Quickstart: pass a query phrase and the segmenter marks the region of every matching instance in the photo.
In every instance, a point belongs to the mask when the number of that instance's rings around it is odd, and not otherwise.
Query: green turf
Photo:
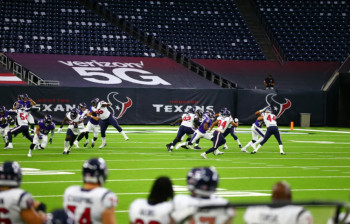
[[[94,149],[82,147],[84,140],[80,142],[81,149],[72,149],[71,155],[62,155],[64,133],[55,134],[53,144],[41,151],[33,151],[33,158],[28,158],[27,154],[30,143],[20,135],[13,140],[14,150],[1,150],[0,161],[17,160],[23,168],[35,168],[41,171],[66,171],[74,174],[36,175],[30,175],[25,171],[22,187],[32,193],[35,199],[46,203],[49,211],[53,209],[62,207],[62,196],[66,187],[73,184],[81,184],[81,168],[83,161],[91,157],[101,156],[106,160],[109,170],[108,182],[105,186],[117,194],[119,201],[116,214],[119,223],[128,223],[128,207],[132,200],[141,197],[146,197],[155,178],[162,175],[170,176],[175,186],[186,186],[185,178],[187,171],[194,166],[215,166],[220,174],[219,192],[225,194],[232,203],[257,202],[270,202],[270,194],[272,185],[277,181],[284,180],[290,183],[293,188],[293,201],[328,200],[345,202],[349,200],[350,184],[350,129],[342,128],[309,128],[313,130],[303,130],[298,128],[292,132],[286,127],[281,127],[284,149],[287,155],[283,156],[279,154],[278,146],[276,140],[272,137],[255,155],[241,153],[236,143],[231,136],[227,137],[229,148],[224,155],[219,156],[209,155],[207,160],[201,159],[200,154],[203,150],[198,151],[179,149],[171,153],[167,152],[165,145],[174,139],[176,133],[160,133],[156,131],[176,131],[176,128],[165,126],[122,126],[131,140],[125,142],[121,134],[107,133],[107,148],[97,149],[101,142],[100,136]],[[323,223],[334,212],[334,208],[310,208],[315,218],[315,223]],[[244,146],[251,138],[249,126],[239,126],[237,135]],[[238,209],[235,223],[243,223],[242,218],[244,209]],[[201,140],[200,145],[203,149],[211,148],[211,141]],[[259,196],[246,195],[259,192]],[[331,130],[340,132],[322,132]],[[32,174],[38,174],[36,170]]]

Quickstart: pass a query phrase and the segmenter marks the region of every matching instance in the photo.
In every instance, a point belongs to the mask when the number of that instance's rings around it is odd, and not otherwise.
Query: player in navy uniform
[[[256,146],[255,145],[260,143],[263,139],[265,135],[265,133],[262,129],[262,127],[264,124],[264,112],[266,108],[264,108],[256,112],[255,113],[255,114],[257,117],[256,121],[252,124],[251,128],[252,132],[252,140],[245,146],[240,150],[243,152],[248,153],[248,151],[246,150],[248,147],[252,147],[254,151],[256,148]]]
[[[88,118],[89,116],[90,118],[86,127],[84,131],[86,136],[88,137],[89,132],[92,131],[94,136],[91,143],[91,148],[93,148],[98,137],[99,129],[100,119],[97,114],[93,111],[93,106],[90,106],[89,111],[87,114]],[[91,105],[95,104],[99,101],[97,97],[96,99],[95,99],[91,101]],[[89,141],[87,141],[87,143],[88,145]],[[86,146],[84,143],[84,147]]]
[[[66,136],[64,144],[64,149],[63,154],[69,154],[72,146],[79,133],[79,127],[78,129],[79,123],[83,122],[82,121],[81,118],[79,114],[79,110],[76,108],[74,108],[66,114],[66,116],[62,122],[60,127],[57,132],[61,132],[62,130],[63,125],[68,121],[69,125],[66,134]]]
[[[24,108],[22,104],[17,104],[17,106],[16,110],[12,110],[8,111],[8,114],[11,115],[16,115],[16,118],[18,126],[15,127],[11,129],[8,133],[8,140],[5,146],[5,149],[11,149],[13,148],[12,141],[12,137],[17,135],[20,133],[22,133],[24,137],[26,137],[31,143],[33,139],[31,135],[30,137],[28,126],[28,122],[27,118],[29,109]]]
[[[92,111],[95,112],[100,119],[100,127],[101,133],[102,143],[99,148],[101,149],[102,148],[106,146],[106,131],[109,125],[111,125],[117,129],[123,136],[126,141],[130,139],[128,137],[118,123],[116,119],[113,115],[108,109],[112,104],[104,101],[99,101],[98,97],[92,102]]]
[[[0,106],[0,134],[2,137],[5,143],[7,142],[7,133],[8,133],[10,129],[9,129],[11,121],[12,121],[12,117],[8,115],[10,114],[9,113],[4,106]]]
[[[33,140],[33,142],[31,145],[27,156],[30,157],[32,156],[32,150],[38,149],[41,150],[45,149],[46,146],[48,141],[48,135],[51,131],[51,135],[48,143],[52,144],[53,136],[54,136],[55,124],[52,120],[52,116],[50,115],[45,115],[45,117],[44,118],[39,120],[38,123]]]
[[[7,161],[0,165],[0,223],[5,224],[9,224],[13,223],[20,224],[28,223],[35,224],[40,224],[45,223],[46,217],[45,215],[46,205],[42,203],[38,202],[34,202],[32,195],[24,190],[19,188],[21,184],[22,178],[22,174],[20,165],[16,162],[11,161]]]
[[[276,117],[273,113],[272,115],[272,111],[270,107],[268,107],[265,109],[264,118],[264,123],[266,124],[267,130],[263,140],[256,148],[255,150],[251,152],[251,154],[255,154],[266,142],[271,136],[272,135],[274,135],[279,144],[280,153],[281,155],[285,155],[285,153],[283,150],[283,145],[281,139],[279,130],[277,125],[276,118]]]
[[[166,145],[168,152],[171,152],[176,144],[181,141],[182,138],[185,134],[191,137],[194,134],[195,130],[195,124],[198,120],[199,119],[198,115],[195,114],[195,109],[196,108],[192,107],[188,109],[188,111],[183,114],[182,117],[181,117],[171,124],[172,125],[173,125],[181,121],[181,124],[178,130],[176,138],[171,143],[167,144]]]

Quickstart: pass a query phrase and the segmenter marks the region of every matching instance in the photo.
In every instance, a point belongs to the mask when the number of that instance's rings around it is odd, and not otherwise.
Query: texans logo
[[[286,110],[290,108],[292,104],[290,100],[284,97],[285,101],[284,103],[277,102],[274,98],[277,94],[275,94],[271,93],[266,96],[266,100],[267,104],[271,107],[274,114],[276,114],[277,118],[281,116]]]
[[[120,94],[116,92],[112,92],[108,94],[107,99],[112,105],[111,107],[113,115],[117,117],[117,119],[121,118],[123,116],[127,109],[131,107],[133,103],[131,99],[128,97],[126,97],[127,101],[125,102],[118,100],[118,96],[116,95]]]

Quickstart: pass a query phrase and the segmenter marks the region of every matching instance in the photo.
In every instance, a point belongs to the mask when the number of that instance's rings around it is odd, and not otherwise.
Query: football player
[[[19,95],[21,96],[21,98],[18,102],[18,103],[23,105],[24,108],[28,109],[28,117],[27,118],[29,125],[30,123],[31,129],[31,133],[34,134],[34,128],[35,122],[33,117],[30,112],[32,110],[29,110],[30,109],[35,110],[33,109],[38,110],[38,108],[35,108],[36,102],[29,97],[28,94]]]
[[[195,107],[191,107],[178,119],[174,122],[169,125],[173,125],[172,126],[179,122],[181,122],[181,124],[178,130],[177,135],[174,140],[170,143],[166,145],[168,152],[172,152],[173,149],[176,144],[181,141],[181,140],[185,134],[189,136],[191,138],[195,131],[195,126],[198,125],[199,120],[199,116],[197,115],[196,114]]]
[[[217,124],[217,128],[214,132],[212,142],[213,140],[213,147],[208,150],[207,151],[202,153],[201,156],[206,159],[207,159],[206,154],[213,152],[214,155],[220,155],[224,153],[220,151],[217,148],[226,143],[225,136],[224,138],[223,134],[226,130],[230,124],[235,127],[239,125],[233,121],[230,111],[226,109],[222,114],[222,116],[219,116],[215,122],[213,122],[209,129],[211,131]]]
[[[100,119],[100,127],[102,143],[99,147],[100,149],[106,146],[106,131],[109,125],[111,125],[117,129],[123,136],[126,141],[129,140],[129,139],[118,123],[115,117],[111,113],[108,109],[112,104],[104,101],[99,101],[98,97],[96,99],[92,101],[92,111],[95,112]]]
[[[247,149],[248,147],[252,147],[254,151],[256,148],[255,143],[258,144],[262,141],[265,135],[265,133],[262,129],[262,127],[264,124],[264,112],[266,108],[264,108],[256,112],[255,113],[255,114],[257,117],[256,121],[252,124],[251,128],[252,132],[252,140],[245,146],[240,150],[243,152],[248,153]]]
[[[272,195],[272,199],[273,203],[276,203],[276,206],[256,206],[248,207],[244,215],[244,220],[246,224],[255,224],[276,223],[277,219],[279,224],[313,224],[313,218],[310,212],[301,206],[289,205],[282,205],[285,204],[291,203],[291,189],[289,185],[285,182],[278,182],[273,186]]]
[[[79,143],[78,143],[84,136],[86,140],[84,144],[84,147],[86,147],[89,142],[87,133],[85,131],[85,127],[83,122],[80,122],[78,126],[80,134],[79,135],[75,141],[74,140],[74,144],[78,149],[79,147]],[[83,119],[85,119],[86,118],[89,111],[87,109],[86,103],[82,102],[83,103],[79,103],[78,107],[79,111],[79,116]]]
[[[171,216],[176,223],[201,223],[224,224],[228,224],[232,223],[233,218],[235,215],[235,210],[231,207],[208,209],[202,211],[197,209],[202,206],[222,206],[227,205],[230,201],[214,194],[218,185],[219,179],[218,173],[214,167],[197,167],[190,170],[187,175],[187,187],[191,195],[176,195],[173,200],[174,210],[171,214]],[[190,219],[184,221],[185,218],[190,216]]]
[[[274,135],[279,144],[279,148],[281,156],[282,155],[286,155],[286,154],[283,150],[283,145],[281,139],[279,130],[277,124],[276,119],[276,115],[272,114],[272,111],[270,107],[268,107],[265,109],[264,118],[264,123],[266,124],[267,130],[265,135],[263,139],[257,147],[251,153],[251,154],[255,154],[266,142],[271,136],[272,135]]]
[[[69,187],[64,191],[63,205],[68,217],[74,221],[74,223],[85,223],[108,224],[115,224],[116,222],[114,212],[115,214],[115,207],[117,204],[117,198],[115,194],[104,187],[108,172],[106,162],[101,158],[92,158],[85,161],[82,168],[83,182],[84,182],[83,187],[79,185]]]
[[[10,128],[10,124],[12,120],[12,118],[13,117],[9,116],[9,113],[4,106],[0,106],[0,133],[5,143],[7,142],[7,137],[8,139],[7,133],[9,132]]]
[[[31,194],[19,188],[21,184],[22,178],[22,174],[20,165],[16,162],[8,161],[1,164],[0,169],[0,223],[8,224],[12,223],[25,224],[23,223],[39,224],[43,224],[46,220],[46,214],[45,216],[46,205],[42,203],[38,202],[34,202],[33,198]]]
[[[41,150],[45,149],[46,146],[48,141],[48,134],[51,132],[49,143],[52,144],[55,128],[55,124],[52,120],[52,116],[50,115],[45,115],[45,117],[44,118],[39,120],[38,123],[33,140],[33,142],[31,145],[27,156],[32,158],[32,150],[38,149]]]
[[[172,200],[174,196],[174,193],[171,180],[167,177],[160,177],[155,180],[151,192],[147,199],[137,199],[132,202],[129,208],[129,212],[130,224],[148,223],[167,224],[171,223],[170,213],[173,209],[173,203],[169,200]]]
[[[79,133],[79,123],[83,122],[79,114],[79,110],[77,108],[73,108],[72,110],[68,112],[62,122],[60,127],[57,132],[61,132],[64,124],[68,121],[69,125],[67,129],[66,136],[64,144],[64,149],[63,154],[69,154],[72,146]]]
[[[32,137],[29,133],[28,122],[27,118],[29,109],[24,108],[22,104],[17,104],[17,106],[16,110],[9,110],[8,113],[10,115],[16,115],[16,118],[18,126],[17,126],[13,128],[8,131],[8,138],[7,142],[5,146],[5,149],[13,149],[12,139],[12,135],[16,136],[20,133],[22,133],[24,137],[26,137],[31,143],[33,139]]]

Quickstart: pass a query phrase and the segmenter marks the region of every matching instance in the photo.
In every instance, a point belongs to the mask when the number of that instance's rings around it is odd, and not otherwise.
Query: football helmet
[[[77,119],[77,117],[79,113],[78,109],[77,108],[73,108],[70,112],[71,119],[74,120],[76,117]]]
[[[45,126],[47,126],[51,124],[52,122],[52,116],[50,115],[45,115],[44,120]]]
[[[82,108],[87,108],[87,106],[85,102],[81,102],[81,104],[80,102],[78,106],[80,110]]]
[[[203,113],[202,109],[197,109],[195,113],[199,118],[202,118],[203,114]]]
[[[23,100],[28,100],[29,99],[29,95],[27,94],[23,94]]]
[[[225,117],[227,117],[231,116],[231,112],[227,109],[221,114]]]
[[[6,110],[5,106],[0,106],[0,114],[4,115],[5,114]]]
[[[24,108],[23,104],[19,103],[16,105],[16,109],[19,110]]]
[[[21,183],[22,178],[22,174],[20,165],[16,162],[12,161],[8,161],[1,164],[0,169],[0,186],[13,187],[19,187]]]
[[[23,100],[24,99],[24,95],[22,94],[21,94],[17,96],[17,100]]]
[[[82,169],[83,175],[83,179],[84,183],[93,183],[97,184],[104,185],[106,179],[108,174],[107,167],[105,160],[102,158],[92,158],[90,159],[85,161],[83,165],[83,171]]]
[[[225,107],[221,109],[219,113],[222,115],[223,115],[223,113],[228,109]]]
[[[194,105],[193,107],[187,108],[188,109],[184,112],[190,113],[193,113],[194,114],[196,110]]]
[[[94,107],[96,107],[99,101],[99,98],[96,98],[91,101],[91,105]]]
[[[212,119],[215,118],[215,111],[212,109],[208,109],[207,108],[206,113],[209,117],[210,118]]]
[[[272,108],[270,107],[266,107],[264,112],[267,113],[271,113],[272,112]]]
[[[193,191],[196,195],[204,197],[208,197],[214,193],[215,193],[218,183],[219,178],[216,169],[213,167],[197,167],[190,170],[187,175],[187,187],[189,191]]]

